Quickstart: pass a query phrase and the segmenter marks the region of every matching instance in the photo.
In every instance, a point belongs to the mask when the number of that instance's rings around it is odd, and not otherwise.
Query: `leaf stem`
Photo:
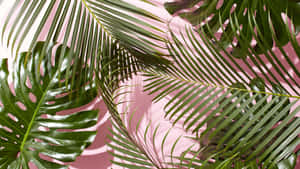
[[[95,14],[88,5],[86,1],[87,0],[81,0],[86,8],[87,8],[90,13],[93,17],[103,30],[104,32],[108,34],[108,36],[109,36],[113,37],[111,33],[107,30],[101,22],[96,16]]]
[[[47,92],[48,91],[50,86],[51,86],[51,83],[55,76],[57,72],[56,72],[51,79],[46,89],[45,89],[43,94],[35,110],[31,120],[28,127],[24,137],[22,141],[22,143],[20,147],[20,152],[22,153],[26,142],[32,127],[35,119],[37,115],[37,114],[39,111],[42,104],[43,103],[46,96]]]
[[[160,76],[174,80],[181,81],[181,82],[185,82],[197,85],[201,85],[209,87],[220,88],[232,90],[236,90],[244,92],[254,93],[261,94],[269,95],[283,97],[293,98],[300,99],[300,96],[291,95],[287,94],[274,93],[270,92],[259,91],[246,89],[238,88],[227,86],[220,85],[207,83],[184,79],[177,77],[170,76],[159,74],[160,75],[155,74],[145,71],[143,72],[145,73],[154,76]]]

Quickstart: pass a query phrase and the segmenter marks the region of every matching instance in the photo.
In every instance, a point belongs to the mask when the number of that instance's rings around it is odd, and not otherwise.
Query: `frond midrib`
[[[55,75],[59,72],[59,69],[57,69],[55,73],[54,73],[47,86],[43,93],[41,98],[36,108],[35,109],[30,122],[23,139],[20,147],[20,152],[22,153],[24,149],[25,144],[27,141],[27,139],[31,130],[33,126],[33,124],[36,119],[37,113],[39,112],[40,108],[45,101],[45,96],[46,98],[49,89],[52,85],[53,80],[55,79]]]
[[[218,88],[230,90],[236,90],[241,92],[245,92],[252,93],[268,95],[272,96],[285,97],[291,98],[300,99],[300,96],[285,94],[276,93],[270,92],[259,91],[246,89],[238,88],[227,86],[217,84],[209,83],[202,82],[188,79],[180,78],[179,76],[175,76],[158,73],[144,71],[142,72],[148,75],[153,76],[159,77],[158,76],[164,79],[168,79],[182,82],[196,85],[201,86],[205,86],[214,88]]]
[[[92,16],[103,30],[107,35],[113,38],[113,36],[105,27],[101,22],[96,16],[95,14],[88,5],[86,1],[87,0],[81,0],[81,1],[87,9]]]

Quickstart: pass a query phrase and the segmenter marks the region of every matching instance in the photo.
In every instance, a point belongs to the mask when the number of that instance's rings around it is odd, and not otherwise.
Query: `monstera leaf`
[[[72,72],[72,68],[68,74],[66,67],[71,65],[66,56],[61,54],[62,47],[54,44],[46,46],[47,48],[46,55],[40,55],[45,44],[44,42],[38,42],[31,53],[21,53],[15,62],[13,71],[8,71],[7,59],[1,59],[0,78],[0,99],[1,103],[0,114],[0,169],[10,168],[14,169],[18,168],[28,169],[30,163],[41,169],[67,168],[66,166],[51,161],[54,160],[64,162],[74,161],[89,144],[94,140],[96,133],[93,131],[73,131],[76,129],[81,129],[90,127],[96,124],[98,111],[83,111],[73,110],[72,113],[62,115],[61,111],[77,108],[89,102],[96,97],[97,93],[92,82],[83,83],[83,79],[77,79],[76,81],[80,87],[73,90],[75,85],[65,84],[66,79],[71,78],[81,72]],[[12,78],[13,88],[9,81],[10,77]],[[78,96],[78,92],[83,92],[86,94]],[[51,57],[53,52],[55,52],[55,58]],[[60,59],[62,64],[56,64]],[[66,54],[71,51],[67,48]],[[88,67],[79,69],[82,70],[88,69]]]
[[[74,59],[74,63],[79,65],[88,63],[96,66],[90,68],[91,71],[82,72],[80,76],[87,76],[100,73],[99,64],[103,59],[114,59],[117,66],[122,67],[122,73],[128,75],[120,76],[119,80],[126,79],[131,74],[136,72],[142,64],[151,65],[159,65],[163,63],[168,63],[167,59],[163,59],[161,51],[156,48],[163,48],[152,41],[160,43],[164,43],[165,39],[152,31],[163,33],[163,31],[152,23],[161,22],[160,18],[146,10],[144,10],[131,3],[121,0],[114,1],[108,0],[61,0],[37,1],[33,0],[17,1],[8,1],[6,3],[13,3],[11,10],[3,24],[3,28],[1,34],[1,40],[7,39],[7,45],[9,45],[14,53],[18,53],[25,43],[25,39],[29,40],[28,46],[30,52],[37,41],[38,37],[45,36],[45,44],[58,41],[64,44],[62,53],[65,53],[66,43],[72,51],[69,55]],[[76,82],[74,77],[69,80]],[[29,34],[31,30],[35,34]],[[139,0],[139,3],[143,1]],[[32,25],[38,25],[37,27]]]

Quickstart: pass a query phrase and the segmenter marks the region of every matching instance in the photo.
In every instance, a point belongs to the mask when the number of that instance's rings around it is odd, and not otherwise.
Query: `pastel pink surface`
[[[94,142],[88,149],[83,152],[82,156],[78,158],[74,163],[70,163],[70,169],[103,169],[111,168],[115,169],[123,167],[113,166],[110,161],[114,158],[107,152],[110,149],[105,145],[109,141],[106,136],[109,132],[108,130],[111,126],[109,119],[109,115],[106,108],[104,103],[100,100],[96,100],[84,108],[96,108],[100,110],[100,114],[99,121],[96,127],[92,128],[94,130],[98,130],[97,136]],[[164,114],[163,110],[163,106],[168,99],[162,101],[158,103],[152,103],[153,96],[149,96],[147,93],[143,92],[143,80],[139,75],[126,83],[134,85],[132,89],[133,93],[128,98],[133,101],[131,108],[129,112],[136,112],[134,115],[131,126],[131,132],[134,132],[134,127],[141,118],[145,119],[153,122],[151,127],[152,131],[158,123],[161,124],[161,128],[167,130],[170,126],[169,122],[163,118]],[[161,7],[159,8],[153,8],[149,6],[150,11],[162,17],[166,20],[170,19],[171,16],[162,8],[162,5],[165,0],[157,2],[156,0],[155,3]],[[177,129],[176,132],[172,133],[172,138],[175,138],[185,132],[180,129]],[[178,18],[174,18],[173,24],[178,26],[182,26],[183,21]],[[183,147],[192,144],[188,141],[184,142],[184,141],[179,144]],[[294,61],[298,63],[297,66],[300,66],[299,58],[295,57]],[[296,56],[292,50],[287,52],[292,56]],[[298,158],[298,164],[296,169],[300,169],[300,158]],[[171,139],[165,144],[173,143]],[[159,146],[157,146],[157,151],[160,152]],[[145,124],[140,128],[145,128]],[[42,35],[41,39],[45,38]],[[300,35],[298,39],[300,40]],[[134,0],[132,1],[134,4]],[[129,121],[127,118],[127,122]]]

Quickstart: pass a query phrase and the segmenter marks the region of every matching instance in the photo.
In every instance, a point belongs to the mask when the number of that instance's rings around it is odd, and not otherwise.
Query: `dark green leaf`
[[[0,114],[0,168],[27,168],[30,161],[39,168],[43,169],[67,168],[67,166],[44,160],[40,156],[41,154],[62,162],[68,162],[73,161],[81,154],[84,149],[92,143],[96,135],[95,131],[73,131],[73,129],[82,129],[94,126],[97,122],[98,110],[82,111],[72,110],[88,103],[96,97],[97,93],[94,82],[90,81],[87,83],[80,79],[76,79],[80,86],[76,89],[71,87],[70,83],[66,86],[62,86],[59,80],[65,80],[73,77],[66,75],[66,68],[70,63],[67,58],[70,49],[66,48],[66,55],[61,55],[62,45],[54,44],[46,46],[46,42],[38,42],[31,53],[21,53],[17,58],[12,71],[8,71],[6,58],[1,60],[0,75],[0,99],[1,103]],[[62,115],[57,113],[65,110],[71,110],[70,114]],[[48,49],[44,57],[40,54],[44,48]],[[9,76],[13,78],[12,85],[12,89],[10,88]],[[60,79],[58,77],[59,73],[65,75]],[[83,92],[86,94],[78,97],[78,94]],[[58,129],[68,129],[68,131],[61,131]],[[62,60],[61,64],[56,63],[60,60]],[[25,55],[29,56],[27,61]],[[54,51],[54,57],[51,55]],[[81,72],[75,72],[76,75]],[[58,45],[56,49],[54,45]],[[90,69],[86,67],[83,69]]]

